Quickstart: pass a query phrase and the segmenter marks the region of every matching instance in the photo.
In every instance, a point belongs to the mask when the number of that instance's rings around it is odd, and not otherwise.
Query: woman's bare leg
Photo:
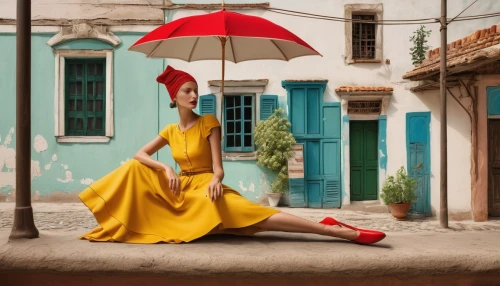
[[[352,240],[357,238],[360,232],[337,226],[329,226],[307,220],[284,212],[280,212],[260,222],[255,224],[255,226],[268,230],[290,232],[311,233]]]

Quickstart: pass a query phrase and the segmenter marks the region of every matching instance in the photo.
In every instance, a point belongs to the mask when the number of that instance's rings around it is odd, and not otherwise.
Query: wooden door
[[[488,154],[489,160],[489,170],[488,199],[489,205],[488,207],[490,216],[500,216],[500,120],[489,120],[488,142],[489,148]]]
[[[376,200],[378,191],[378,121],[350,121],[350,183],[351,201]]]

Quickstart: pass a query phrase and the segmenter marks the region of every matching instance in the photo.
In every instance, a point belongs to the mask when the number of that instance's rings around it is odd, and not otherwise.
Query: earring
[[[176,108],[177,106],[176,101],[174,101],[170,103],[170,108]]]

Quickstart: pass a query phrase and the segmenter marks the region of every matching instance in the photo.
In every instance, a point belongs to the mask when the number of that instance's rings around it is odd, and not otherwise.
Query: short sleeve
[[[202,134],[204,138],[208,138],[211,133],[211,130],[216,127],[220,127],[221,126],[218,120],[215,116],[211,114],[207,114],[201,119],[203,119],[202,124],[203,122],[202,130]]]
[[[163,137],[168,143],[169,141],[169,126],[171,125],[167,125],[164,129],[159,132],[159,136]]]

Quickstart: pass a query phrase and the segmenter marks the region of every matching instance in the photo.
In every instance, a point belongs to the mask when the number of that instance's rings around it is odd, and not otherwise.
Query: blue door
[[[296,180],[290,181],[290,207],[298,207],[327,208],[340,207],[341,174],[340,169],[340,103],[322,102],[323,95],[326,82],[303,83],[291,82],[282,83],[288,92],[289,119],[292,125],[291,130],[297,142],[304,145],[304,179],[302,183]]]
[[[417,180],[418,181],[417,190],[418,199],[413,204],[409,212],[417,214],[431,215],[430,200],[430,112],[415,112],[406,114],[407,160],[407,169],[409,176]]]

